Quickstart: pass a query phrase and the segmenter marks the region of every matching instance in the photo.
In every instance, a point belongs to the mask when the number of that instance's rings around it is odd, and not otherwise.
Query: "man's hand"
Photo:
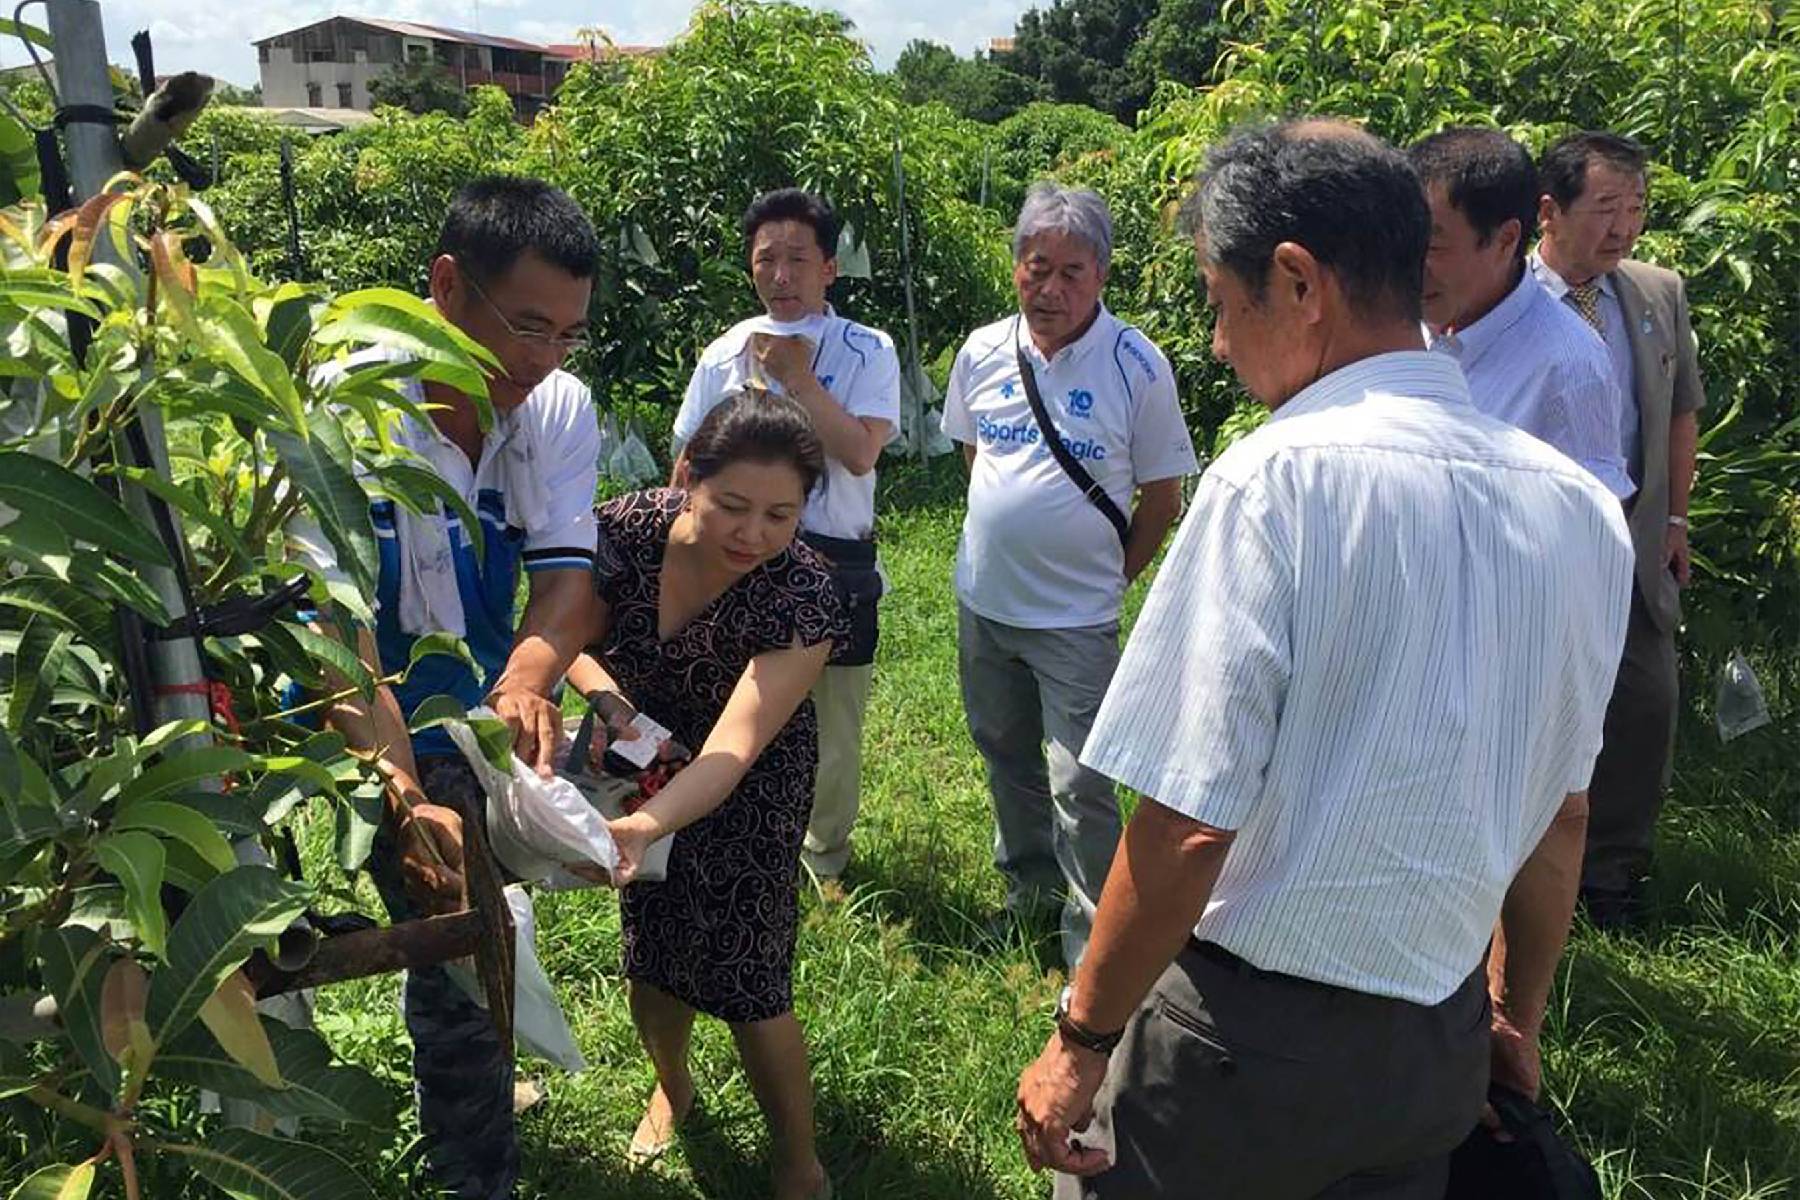
[[[541,777],[547,779],[554,775],[554,755],[561,737],[562,715],[557,705],[542,695],[526,688],[495,690],[486,700],[498,717],[507,723],[514,736],[514,751],[521,760],[534,768]]]
[[[791,395],[807,382],[813,379],[812,362],[817,348],[811,340],[803,337],[758,333],[751,336],[751,350],[764,375],[780,384],[783,390]]]
[[[1670,525],[1665,533],[1665,562],[1680,587],[1687,587],[1691,580],[1691,557],[1689,545],[1689,531],[1687,527]]]
[[[1066,1044],[1059,1035],[1053,1033],[1040,1057],[1021,1075],[1017,1098],[1018,1115],[1016,1125],[1028,1163],[1035,1171],[1046,1168],[1077,1175],[1094,1175],[1112,1165],[1100,1149],[1074,1149],[1068,1142],[1069,1131],[1085,1129],[1093,1116],[1093,1100],[1107,1072],[1107,1058],[1095,1052]]]
[[[1497,1010],[1491,1019],[1491,1082],[1511,1089],[1535,1101],[1541,1088],[1541,1053],[1538,1033],[1515,1024]]]
[[[402,881],[407,894],[429,914],[455,913],[468,908],[464,867],[462,822],[458,813],[450,808],[428,803],[412,803],[400,812],[394,833]]]

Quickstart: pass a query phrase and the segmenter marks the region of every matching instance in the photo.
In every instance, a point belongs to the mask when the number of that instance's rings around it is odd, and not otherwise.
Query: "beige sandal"
[[[676,1116],[666,1134],[660,1137],[634,1135],[628,1146],[627,1160],[632,1166],[643,1167],[652,1164],[668,1152],[675,1138],[700,1112],[699,1098],[696,1093],[685,1112]],[[639,1129],[644,1125],[642,1120]]]

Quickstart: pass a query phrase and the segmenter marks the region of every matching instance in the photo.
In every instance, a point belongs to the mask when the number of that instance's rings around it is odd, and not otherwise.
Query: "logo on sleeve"
[[[1014,382],[1010,380],[1002,382],[1000,389],[1001,395],[1004,399],[1013,399],[1016,390]]]
[[[1084,419],[1091,417],[1094,404],[1094,396],[1090,391],[1078,388],[1070,391],[1068,395],[1068,407],[1071,415]]]
[[[835,376],[831,374],[827,374],[818,377],[821,387],[829,391],[833,383]]]

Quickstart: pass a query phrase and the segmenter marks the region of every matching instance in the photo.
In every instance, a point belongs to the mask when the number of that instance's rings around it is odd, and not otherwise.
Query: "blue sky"
[[[130,61],[129,36],[140,28],[152,31],[159,73],[196,69],[245,86],[257,80],[257,68],[252,40],[336,14],[409,19],[540,41],[574,41],[576,29],[598,26],[622,43],[662,43],[685,28],[692,5],[685,0],[440,0],[344,0],[343,4],[308,0],[104,0],[103,9],[110,57],[121,64]],[[1007,36],[1031,0],[807,0],[815,7],[830,7],[852,18],[880,66],[887,67],[910,40],[919,36],[946,44],[965,54],[996,36]],[[0,49],[0,67],[17,65],[27,60],[10,38]],[[42,25],[42,7],[26,9],[26,20]]]

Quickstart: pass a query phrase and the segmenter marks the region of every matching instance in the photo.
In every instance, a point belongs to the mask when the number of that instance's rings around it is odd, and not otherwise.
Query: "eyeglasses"
[[[491,299],[477,282],[471,273],[465,269],[461,272],[463,278],[504,327],[509,336],[528,345],[544,346],[563,354],[579,351],[589,345],[589,335],[585,332],[573,335],[558,335],[535,329],[524,329],[517,327]]]

